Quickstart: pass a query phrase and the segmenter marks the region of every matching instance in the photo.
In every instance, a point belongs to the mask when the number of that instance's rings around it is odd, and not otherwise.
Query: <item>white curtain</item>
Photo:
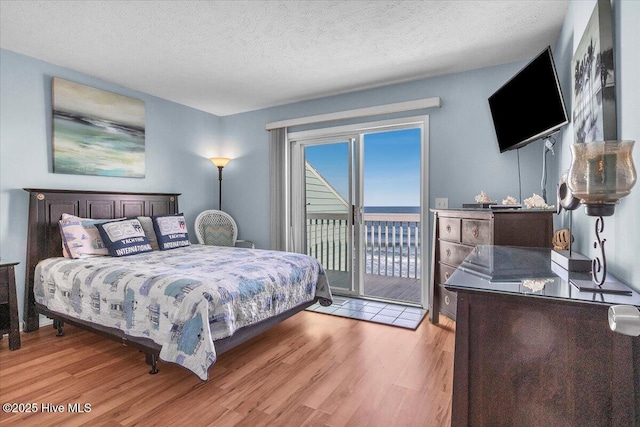
[[[273,250],[288,250],[287,244],[288,236],[287,230],[289,225],[288,213],[289,211],[288,202],[288,195],[289,193],[287,176],[289,151],[287,140],[287,127],[270,130],[269,150],[270,164],[270,248]]]

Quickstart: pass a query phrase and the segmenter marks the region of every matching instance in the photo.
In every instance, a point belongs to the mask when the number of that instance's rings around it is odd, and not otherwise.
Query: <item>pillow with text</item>
[[[187,231],[186,223],[183,213],[173,215],[155,216],[152,219],[155,232],[160,250],[167,250],[190,245],[189,237]]]
[[[145,235],[144,230],[140,222],[136,219],[127,219],[129,220],[114,221],[96,225],[104,243],[108,249],[110,255],[116,257],[132,255],[151,251],[153,250]]]

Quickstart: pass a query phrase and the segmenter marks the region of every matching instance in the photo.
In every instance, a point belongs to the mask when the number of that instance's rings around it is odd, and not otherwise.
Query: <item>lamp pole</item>
[[[222,173],[223,169],[228,163],[231,159],[229,158],[210,158],[209,160],[214,163],[214,165],[218,167],[219,173],[219,210],[221,210],[222,190]]]
[[[221,210],[222,191],[222,176],[223,166],[218,166],[219,174],[219,210]]]

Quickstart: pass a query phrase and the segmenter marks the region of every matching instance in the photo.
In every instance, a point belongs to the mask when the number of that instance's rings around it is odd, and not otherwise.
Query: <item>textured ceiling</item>
[[[367,88],[479,68],[531,58],[545,47],[556,43],[569,0],[454,1],[18,1],[0,0],[0,47],[40,59],[140,91],[221,116]]]

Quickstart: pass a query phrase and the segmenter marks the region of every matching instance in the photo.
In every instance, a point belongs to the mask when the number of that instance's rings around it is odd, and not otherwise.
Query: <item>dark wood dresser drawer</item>
[[[469,254],[473,249],[473,247],[466,246],[450,242],[441,241],[439,245],[440,257],[440,261],[454,267],[458,266]]]
[[[487,220],[480,220],[462,219],[462,233],[461,240],[463,244],[472,245],[485,245],[492,244],[492,237],[491,222]]]
[[[486,247],[482,248],[475,247],[472,252],[474,256],[470,261],[476,266],[480,267],[485,269],[487,273],[494,272],[493,264],[494,258],[491,249]]]
[[[461,220],[458,218],[441,218],[439,222],[439,231],[438,229],[439,238],[443,240],[455,242],[461,242]]]
[[[441,304],[440,305],[440,309],[444,314],[455,320],[457,308],[457,293],[445,289],[443,285],[439,285],[438,288],[439,296]]]
[[[452,275],[456,268],[455,267],[446,265],[447,264],[440,263],[439,268],[440,275],[439,280],[439,284],[444,284],[449,278]]]

